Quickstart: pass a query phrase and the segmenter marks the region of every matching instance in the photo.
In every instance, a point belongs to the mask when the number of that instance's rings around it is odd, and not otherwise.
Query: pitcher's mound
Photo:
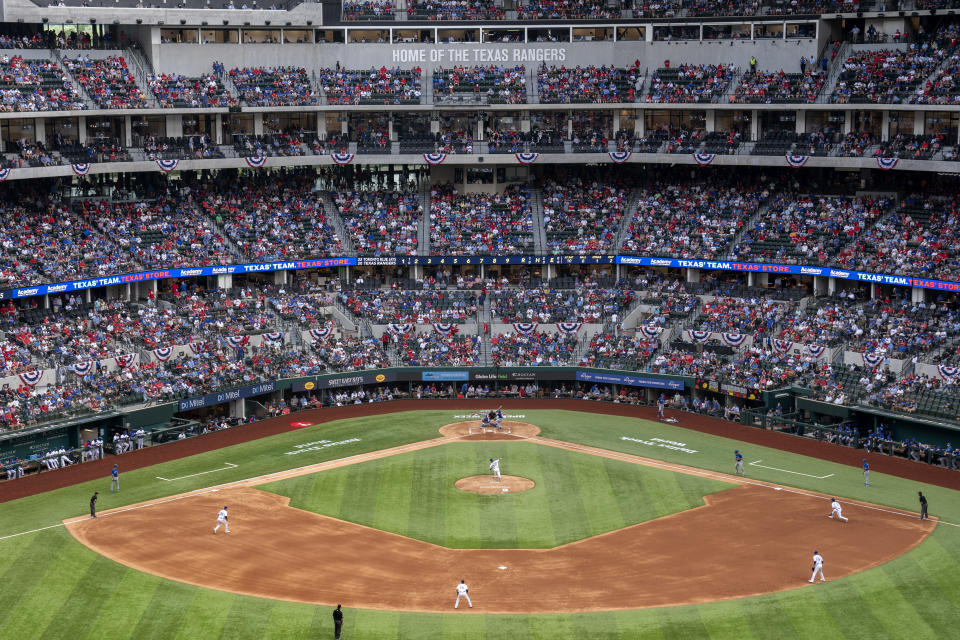
[[[493,475],[478,475],[460,479],[454,483],[457,488],[464,491],[488,495],[518,493],[532,489],[536,485],[531,479],[515,476],[503,475],[499,483]]]
[[[534,425],[528,423],[506,420],[502,422],[503,430],[498,430],[494,427],[483,427],[479,419],[448,424],[438,430],[445,436],[459,436],[467,440],[503,440],[535,436],[540,433],[540,429]]]

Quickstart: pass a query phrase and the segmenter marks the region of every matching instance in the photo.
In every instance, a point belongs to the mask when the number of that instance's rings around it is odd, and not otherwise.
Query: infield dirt
[[[848,502],[844,504],[849,524],[829,519],[829,502],[824,496],[778,489],[767,484],[747,484],[704,497],[707,505],[551,549],[460,550],[447,548],[289,507],[289,499],[248,486],[271,480],[272,476],[213,491],[208,490],[106,515],[96,520],[69,521],[68,530],[81,542],[105,556],[130,567],[180,582],[259,597],[356,608],[443,612],[452,609],[457,582],[467,580],[475,607],[465,613],[546,613],[626,609],[698,603],[749,596],[806,586],[814,548],[824,555],[827,580],[839,578],[891,560],[919,544],[937,526],[896,512]],[[216,513],[225,504],[230,505],[231,533],[213,535]],[[438,446],[451,440],[442,438],[411,446]],[[565,444],[533,437],[544,445],[561,446]],[[629,456],[638,464],[653,462]]]

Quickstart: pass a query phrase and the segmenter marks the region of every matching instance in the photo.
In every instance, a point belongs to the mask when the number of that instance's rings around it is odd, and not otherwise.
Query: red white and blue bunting
[[[136,354],[127,354],[119,355],[114,358],[116,364],[119,368],[123,369],[131,365],[136,357]]]
[[[259,156],[249,156],[245,157],[246,164],[251,168],[256,169],[260,169],[264,167],[267,160],[267,156],[257,155]]]
[[[189,347],[194,354],[200,354],[206,350],[206,342],[194,342],[189,344]]]
[[[514,330],[521,335],[529,335],[536,331],[538,325],[537,323],[523,322],[519,322],[517,323],[513,323]]]
[[[226,340],[230,346],[239,349],[245,346],[249,343],[249,336],[227,336]]]
[[[455,325],[451,323],[433,323],[433,327],[435,331],[439,334],[444,335],[448,335],[454,332],[455,328]]]
[[[628,161],[633,154],[629,151],[613,151],[608,153],[609,156],[613,163],[622,164]]]
[[[22,382],[32,387],[36,386],[40,382],[44,375],[44,370],[35,370],[35,371],[20,373],[19,377]]]
[[[687,332],[690,339],[696,342],[701,343],[705,343],[711,337],[711,332],[707,331],[689,330]]]
[[[789,352],[792,348],[794,343],[788,340],[772,339],[772,345],[775,351],[781,353],[785,353]]]
[[[164,172],[168,173],[174,171],[177,167],[179,163],[179,159],[157,159],[156,162],[159,168]]]
[[[582,323],[576,322],[563,322],[559,323],[556,323],[556,327],[559,332],[566,334],[575,334],[579,331],[582,326]]]
[[[12,171],[12,169],[8,168],[3,168],[1,169],[0,170],[0,182],[3,182],[7,180],[10,175]]]
[[[69,367],[75,374],[82,377],[87,375],[93,369],[94,365],[94,361],[87,361],[85,362],[75,363]]]
[[[88,163],[76,163],[71,165],[73,172],[78,176],[85,176],[89,172],[91,165]]]
[[[692,155],[699,166],[706,166],[711,164],[715,157],[715,154],[697,153]]]
[[[748,336],[746,334],[736,333],[730,333],[722,332],[721,336],[724,342],[729,346],[734,347],[738,347],[744,343]]]
[[[872,370],[883,364],[886,359],[884,355],[879,353],[862,353],[862,358],[865,366]]]
[[[539,157],[539,153],[534,152],[526,153],[522,152],[520,153],[516,153],[515,156],[518,162],[523,165],[529,165],[536,161]]]
[[[816,344],[806,344],[806,350],[808,354],[818,359],[825,351],[825,346]]]
[[[654,339],[659,337],[663,330],[663,328],[658,326],[652,325],[644,325],[640,327],[640,329],[642,334],[648,338]]]
[[[263,342],[266,344],[282,344],[283,342],[284,334],[281,332],[269,332],[262,335]]]
[[[428,165],[435,166],[440,165],[446,158],[448,154],[442,153],[424,153],[423,156]]]
[[[876,160],[878,167],[882,170],[890,170],[896,167],[899,159],[895,157],[877,157]]]
[[[809,156],[803,155],[786,154],[785,158],[789,166],[793,168],[800,168],[804,166],[807,162],[809,160]]]
[[[173,353],[173,348],[169,346],[165,347],[161,347],[153,350],[153,353],[157,360],[161,362],[165,362],[170,359]]]
[[[317,329],[310,329],[309,333],[311,337],[314,342],[318,342],[326,338],[330,335],[332,331],[331,327],[324,327]]]
[[[413,328],[413,323],[392,323],[387,325],[387,331],[392,334],[399,335],[403,335],[409,333]]]
[[[955,382],[957,377],[960,376],[960,368],[956,367],[942,365],[938,365],[937,368],[939,375],[946,381],[951,384]]]
[[[350,164],[354,158],[354,154],[348,153],[332,153],[331,157],[334,163],[341,166]]]

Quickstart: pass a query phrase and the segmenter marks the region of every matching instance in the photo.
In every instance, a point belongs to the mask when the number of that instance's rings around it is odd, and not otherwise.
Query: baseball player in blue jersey
[[[113,492],[115,486],[118,493],[120,491],[119,478],[119,472],[118,465],[114,463],[111,473],[111,477],[110,492]]]
[[[666,402],[666,398],[664,394],[661,394],[657,401],[658,414],[657,412],[658,420],[664,420],[664,411]]]
[[[502,423],[504,418],[501,410],[502,406],[496,410],[494,422],[498,430],[502,430]]]
[[[491,422],[491,417],[492,412],[489,413],[485,411],[484,412],[481,419],[481,427],[484,428],[493,426]]]
[[[739,473],[744,476],[745,476],[743,461],[743,457],[739,450],[735,450],[735,473]]]
[[[864,483],[865,486],[869,486],[869,471],[870,469],[869,464],[866,458],[864,457],[862,467],[863,467]]]

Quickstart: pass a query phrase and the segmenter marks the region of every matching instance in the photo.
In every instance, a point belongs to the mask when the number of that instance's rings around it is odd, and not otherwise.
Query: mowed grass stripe
[[[129,570],[124,566],[91,552],[93,560],[69,593],[43,634],[43,638],[55,639],[73,635],[83,637],[95,622],[95,616],[91,613],[99,610],[100,604],[111,596],[123,577]],[[49,602],[47,606],[52,607],[56,606],[54,602]]]
[[[174,637],[180,640],[189,640],[193,638],[215,638],[220,636],[228,614],[234,602],[239,597],[234,594],[208,589],[196,589],[195,595],[182,617]]]
[[[574,632],[570,617],[565,615],[558,615],[545,619],[539,620],[532,618],[527,618],[528,628],[525,636],[537,640],[553,640],[557,638],[570,637]]]
[[[57,553],[46,555],[42,564],[33,568],[41,577],[24,595],[0,626],[0,637],[13,638],[38,634],[50,624],[57,610],[64,604],[76,585],[99,556],[93,553],[76,553],[74,549],[65,543],[57,546]],[[64,531],[58,531],[50,535],[61,538],[67,535]]]
[[[924,579],[936,586],[939,594],[956,607],[960,608],[960,579],[960,535],[943,533],[947,530],[943,527],[938,527],[931,536],[915,550],[905,556],[911,559],[922,572],[921,576],[916,579]]]
[[[869,605],[861,596],[850,580],[844,580],[832,581],[827,584],[821,584],[818,576],[817,583],[807,588],[816,592],[823,606],[829,613],[841,631],[841,637],[848,638],[881,638],[888,637],[885,627],[871,615],[866,613],[870,610]]]
[[[138,640],[166,640],[173,637],[196,594],[202,590],[185,586],[171,581],[161,580],[138,623],[129,637]]]
[[[446,508],[447,489],[440,480],[446,476],[446,451],[441,451],[442,455],[436,455],[436,451],[425,449],[407,455],[412,455],[414,491],[410,503],[408,526],[405,531],[395,532],[420,539],[438,541],[442,544],[446,541],[446,531],[443,519],[437,516],[443,514]]]
[[[389,531],[394,530],[404,530],[409,528],[410,504],[416,491],[413,485],[413,470],[411,466],[395,459],[389,458],[384,461],[380,474],[381,478],[378,487],[372,524],[376,528]]]
[[[908,603],[884,569],[877,569],[868,576],[858,575],[852,582],[857,588],[863,600],[868,603],[869,609],[880,623],[886,628],[888,636],[894,636],[903,625],[911,629],[911,636],[916,640],[923,638],[937,638],[935,634],[918,614],[914,606]]]
[[[942,592],[935,582],[925,579],[924,571],[914,559],[911,554],[881,568],[903,599],[907,601],[914,609],[923,622],[924,627],[935,629],[947,628],[956,622],[956,608],[942,606],[943,598],[949,599],[950,595]]]
[[[485,640],[490,637],[487,630],[487,621],[490,616],[476,615],[450,615],[437,616],[440,620],[441,638],[452,640]],[[454,594],[455,600],[455,593],[453,589],[449,591]]]
[[[748,600],[737,600],[719,603],[715,614],[712,609],[704,616],[714,618],[716,614],[732,616],[738,619],[742,618],[741,632],[747,637],[788,639],[802,637],[797,635],[787,609],[779,599],[771,597],[760,607]],[[714,637],[723,637],[724,630],[718,627],[713,627],[710,634]],[[731,630],[731,635],[736,635],[735,631]]]
[[[775,598],[789,617],[798,637],[802,639],[815,637],[832,638],[843,638],[843,632],[837,624],[815,588],[795,590],[761,598],[751,602],[756,610],[754,617],[755,624],[766,626],[766,611],[770,604],[768,600]],[[769,633],[757,634],[761,637],[769,637]]]
[[[363,523],[369,523],[374,520],[376,513],[376,504],[381,478],[382,465],[369,466],[365,465],[350,465],[344,469],[347,477],[340,509],[340,513],[343,518],[352,522]]]
[[[275,601],[267,621],[263,634],[264,640],[307,640],[312,637],[319,637],[320,633],[310,637],[309,632],[315,613],[318,617],[324,613],[323,608],[303,604],[280,601]],[[332,629],[332,610],[326,610],[330,620],[330,625]]]
[[[668,607],[655,610],[661,622],[664,640],[688,640],[692,638],[709,638],[708,632],[699,614],[699,607],[686,607],[682,609]]]
[[[660,619],[655,610],[649,609],[634,611],[620,611],[598,614],[588,614],[572,615],[576,629],[584,629],[588,630],[597,624],[604,634],[599,637],[620,638],[624,640],[632,640],[636,638],[643,640],[663,640],[664,636],[660,624]],[[589,635],[581,635],[580,637],[592,637]],[[593,623],[595,619],[601,622]]]
[[[738,601],[719,602],[717,606],[702,609],[697,607],[699,615],[703,625],[711,639],[718,638],[739,637],[747,640],[764,636],[755,634],[748,618],[747,613]],[[787,633],[782,633],[781,638],[790,638],[794,636],[788,626]]]
[[[524,462],[525,467],[522,471],[516,470],[511,474],[530,478],[536,483],[535,487],[524,495],[521,506],[517,508],[515,514],[517,542],[517,547],[530,548],[535,546],[548,547],[553,547],[557,545],[558,541],[553,521],[553,515],[548,503],[549,493],[546,486],[543,463],[539,455],[529,455]]]
[[[136,571],[127,570],[116,584],[112,593],[100,602],[96,609],[95,619],[86,637],[92,640],[108,638],[117,639],[132,637],[133,628],[145,613],[148,605],[161,580]]]
[[[573,466],[575,478],[578,487],[577,492],[583,499],[584,510],[588,523],[596,525],[594,532],[622,528],[627,524],[618,501],[614,485],[607,470],[607,466],[602,458],[592,457]],[[623,462],[624,470],[628,482],[634,480],[634,466],[627,467]]]
[[[15,562],[0,577],[0,621],[5,621],[0,627],[0,637],[6,637],[4,633],[15,610],[23,599],[30,593],[41,580],[53,561],[68,543],[68,535],[61,531],[59,536],[53,531],[39,533],[31,537],[30,544],[22,549]],[[83,549],[79,546],[69,548],[66,553],[75,553]]]
[[[351,640],[381,640],[387,638],[399,638],[399,613],[392,611],[368,610],[346,611],[344,618],[343,632],[342,636]],[[332,613],[329,613],[329,622],[322,626],[320,633],[311,635],[312,638],[329,637],[333,635]]]
[[[537,449],[541,460],[544,488],[551,514],[551,521],[558,540],[577,540],[590,536],[593,528],[588,520],[587,515],[572,466],[580,454],[560,450],[560,456],[549,455],[546,447],[541,447]]]
[[[271,612],[274,606],[274,601],[265,599],[242,596],[236,596],[231,607],[221,630],[220,637],[225,640],[231,640],[243,634],[247,634],[262,638],[266,632],[266,625],[270,617]]]

